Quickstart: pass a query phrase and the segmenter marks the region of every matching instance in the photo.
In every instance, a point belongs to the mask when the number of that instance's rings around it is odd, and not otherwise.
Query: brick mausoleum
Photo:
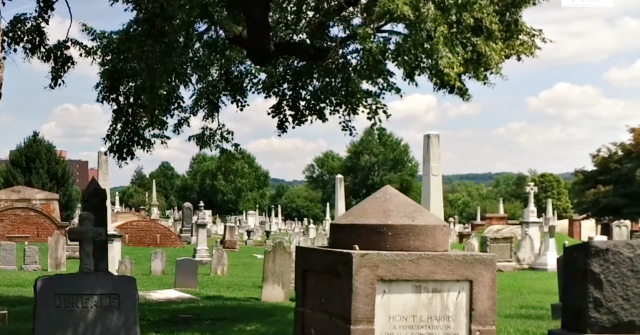
[[[0,190],[0,241],[7,241],[22,242],[26,241],[34,243],[46,243],[48,238],[57,230],[64,234],[68,224],[61,222],[59,203],[59,195],[53,193],[24,186],[16,186],[9,188]]]

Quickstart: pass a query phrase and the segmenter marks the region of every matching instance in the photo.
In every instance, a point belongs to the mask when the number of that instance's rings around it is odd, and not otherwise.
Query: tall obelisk
[[[444,221],[443,194],[443,187],[441,167],[440,142],[440,138],[438,132],[429,132],[423,136],[423,160],[422,189],[421,202],[422,206]]]
[[[107,200],[106,199],[107,213],[108,256],[109,270],[112,273],[117,274],[117,269],[121,256],[121,239],[122,235],[114,229],[112,221],[112,211],[110,199],[110,185],[109,176],[108,157],[106,154],[106,148],[102,147],[98,152],[98,181],[101,187],[106,190]]]

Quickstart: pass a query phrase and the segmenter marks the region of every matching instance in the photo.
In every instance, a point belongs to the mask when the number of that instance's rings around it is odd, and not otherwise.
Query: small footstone
[[[252,240],[246,240],[245,244],[248,246],[252,246],[254,245],[254,241]]]
[[[8,325],[8,311],[0,311],[0,326],[7,325]]]

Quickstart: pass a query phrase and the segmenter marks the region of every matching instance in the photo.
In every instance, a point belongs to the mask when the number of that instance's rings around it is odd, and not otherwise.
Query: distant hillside
[[[285,184],[290,186],[294,186],[305,183],[304,182],[304,180],[297,180],[287,181],[282,179],[276,178],[271,178],[270,181],[272,185]]]
[[[110,188],[110,191],[113,192],[120,192],[126,188],[128,186],[116,186],[118,187],[114,187]]]
[[[475,173],[461,174],[443,175],[443,183],[464,182],[468,182],[481,183],[485,184],[490,183],[493,179],[503,175],[512,174],[516,174],[512,172],[499,172],[497,173]],[[569,181],[573,180],[573,172],[567,172],[558,174],[563,180]],[[417,176],[418,181],[422,181],[422,175]]]

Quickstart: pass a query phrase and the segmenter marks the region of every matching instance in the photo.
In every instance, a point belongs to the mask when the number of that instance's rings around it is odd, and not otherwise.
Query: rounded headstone
[[[335,249],[353,249],[355,244],[361,250],[419,252],[447,252],[449,248],[449,239],[450,231],[449,224],[391,186],[387,185],[358,204],[342,215],[335,221],[331,223],[331,233],[329,239],[328,247]]]

